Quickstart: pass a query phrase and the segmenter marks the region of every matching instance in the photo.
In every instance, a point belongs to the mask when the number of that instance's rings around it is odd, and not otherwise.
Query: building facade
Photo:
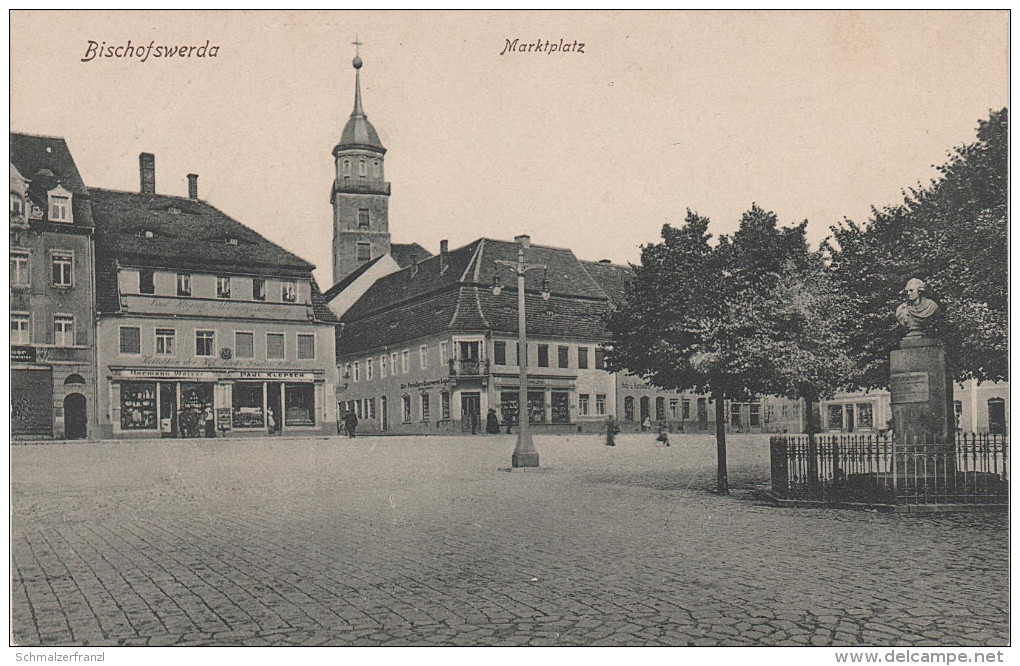
[[[96,380],[94,356],[94,291],[93,279],[94,227],[89,195],[64,139],[11,133],[10,138],[10,205],[11,435],[17,439],[78,439],[90,436],[96,429]]]
[[[336,433],[336,401],[335,318],[326,306],[312,275],[313,266],[272,243],[198,198],[196,175],[189,176],[189,197],[157,195],[153,155],[143,153],[140,158],[141,190],[135,193],[93,189],[93,204],[97,230],[97,360],[101,382],[99,420],[103,437],[184,437],[327,434]]]

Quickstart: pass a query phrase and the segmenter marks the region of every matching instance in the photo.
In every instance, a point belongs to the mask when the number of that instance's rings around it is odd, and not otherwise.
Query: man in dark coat
[[[356,438],[356,430],[358,423],[358,419],[355,413],[349,410],[344,417],[344,424],[349,438]]]
[[[486,431],[489,434],[499,434],[500,430],[500,424],[495,409],[488,409]]]

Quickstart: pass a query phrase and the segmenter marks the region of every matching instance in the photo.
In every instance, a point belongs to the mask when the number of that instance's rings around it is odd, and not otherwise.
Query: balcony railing
[[[489,366],[488,362],[477,359],[449,359],[450,376],[473,377],[484,376],[489,374]]]
[[[341,192],[373,193],[390,195],[391,185],[387,182],[357,177],[344,177],[336,180],[336,191]]]

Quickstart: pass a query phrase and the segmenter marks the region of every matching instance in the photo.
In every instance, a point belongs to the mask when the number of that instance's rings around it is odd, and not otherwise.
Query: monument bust
[[[928,322],[938,309],[937,303],[923,296],[925,285],[921,279],[911,278],[907,283],[903,291],[906,300],[897,307],[896,316],[899,323],[907,329],[907,335],[919,335],[923,333]]]

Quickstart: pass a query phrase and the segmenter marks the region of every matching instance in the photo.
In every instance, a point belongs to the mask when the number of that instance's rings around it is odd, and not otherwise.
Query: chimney
[[[188,182],[188,195],[190,199],[197,200],[198,198],[198,174],[187,174]]]
[[[525,250],[530,248],[530,235],[519,235],[514,238],[515,242],[521,245]]]
[[[155,195],[155,177],[154,154],[144,152],[139,154],[140,182],[140,192],[144,194]]]
[[[448,250],[448,240],[443,239],[440,243],[440,273],[444,272],[447,266]]]

